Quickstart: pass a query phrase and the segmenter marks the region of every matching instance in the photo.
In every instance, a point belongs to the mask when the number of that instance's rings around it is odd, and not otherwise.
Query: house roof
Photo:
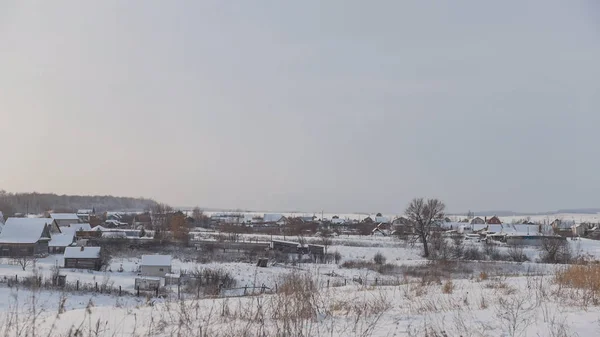
[[[79,217],[74,213],[51,213],[50,216],[52,219],[59,220],[79,220]]]
[[[171,261],[172,259],[170,255],[143,255],[142,258],[140,265],[143,266],[169,266],[171,265]]]
[[[277,222],[281,220],[281,219],[285,217],[281,214],[264,214],[264,219],[263,217],[264,222]]]
[[[42,239],[42,236],[47,225],[53,221],[52,219],[44,218],[8,218],[0,234],[0,242],[5,243],[35,243]]]
[[[380,216],[376,216],[375,218],[375,222],[382,223],[386,223],[390,222],[390,219],[388,217]]]
[[[90,224],[88,223],[78,223],[74,224],[71,224],[67,227],[76,231],[81,231],[79,230],[86,231],[91,231],[92,229]]]
[[[64,258],[80,258],[82,259],[87,258],[91,259],[95,258],[99,258],[100,256],[101,247],[65,247]]]
[[[49,247],[66,247],[71,245],[74,241],[75,233],[76,232],[69,228],[63,228],[62,233],[60,234],[53,234],[49,243]]]

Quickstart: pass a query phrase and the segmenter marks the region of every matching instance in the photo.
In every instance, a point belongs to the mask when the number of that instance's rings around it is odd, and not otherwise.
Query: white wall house
[[[159,277],[165,277],[166,274],[171,273],[171,261],[172,259],[170,255],[143,255],[142,260],[140,264],[140,272],[142,276]]]

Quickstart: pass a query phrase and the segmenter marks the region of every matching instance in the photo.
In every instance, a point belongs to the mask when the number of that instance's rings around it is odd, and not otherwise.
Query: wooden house
[[[496,216],[494,216],[489,219],[488,218],[486,222],[487,224],[496,225],[501,225],[502,223],[500,219]]]
[[[64,254],[64,267],[67,268],[85,269],[96,270],[100,270],[101,266],[101,259],[100,255],[101,251],[101,247],[86,247],[83,246],[79,247],[66,247]]]
[[[76,213],[50,213],[50,218],[54,220],[59,227],[66,226],[73,224],[80,223],[80,219],[77,215]]]
[[[51,239],[49,219],[43,218],[8,218],[0,234],[0,256],[10,257],[29,256],[34,256],[43,255],[48,253],[48,243]]]

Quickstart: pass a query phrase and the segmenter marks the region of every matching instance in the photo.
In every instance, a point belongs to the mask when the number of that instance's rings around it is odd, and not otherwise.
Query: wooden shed
[[[101,266],[101,260],[100,256],[101,248],[99,247],[66,247],[64,255],[64,267],[67,268],[87,269],[94,270],[100,270]]]

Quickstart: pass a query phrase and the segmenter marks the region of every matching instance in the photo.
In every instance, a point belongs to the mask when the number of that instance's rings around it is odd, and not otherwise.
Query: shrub
[[[529,261],[529,258],[524,254],[524,250],[522,246],[516,245],[511,245],[508,250],[508,253],[512,260],[516,262],[522,262]]]
[[[336,251],[333,253],[333,257],[336,264],[339,264],[341,260],[342,256],[339,252],[340,251]]]
[[[559,238],[554,239],[544,239],[540,248],[540,261],[544,263],[564,264],[569,263],[572,259],[572,255],[570,247],[568,242]]]
[[[377,272],[381,274],[392,274],[396,270],[396,266],[392,264],[382,264],[380,265],[373,262],[368,261],[354,260],[349,260],[344,262],[340,266],[341,268],[352,269],[366,269],[371,270]]]
[[[381,265],[385,264],[387,259],[386,258],[382,253],[378,252],[377,252],[374,257],[373,260],[377,265]]]
[[[442,292],[445,294],[452,294],[454,289],[454,286],[451,280],[449,280],[445,282],[442,287]]]
[[[483,260],[486,258],[485,257],[481,251],[476,247],[470,247],[466,249],[465,249],[463,253],[463,258],[466,260]]]

